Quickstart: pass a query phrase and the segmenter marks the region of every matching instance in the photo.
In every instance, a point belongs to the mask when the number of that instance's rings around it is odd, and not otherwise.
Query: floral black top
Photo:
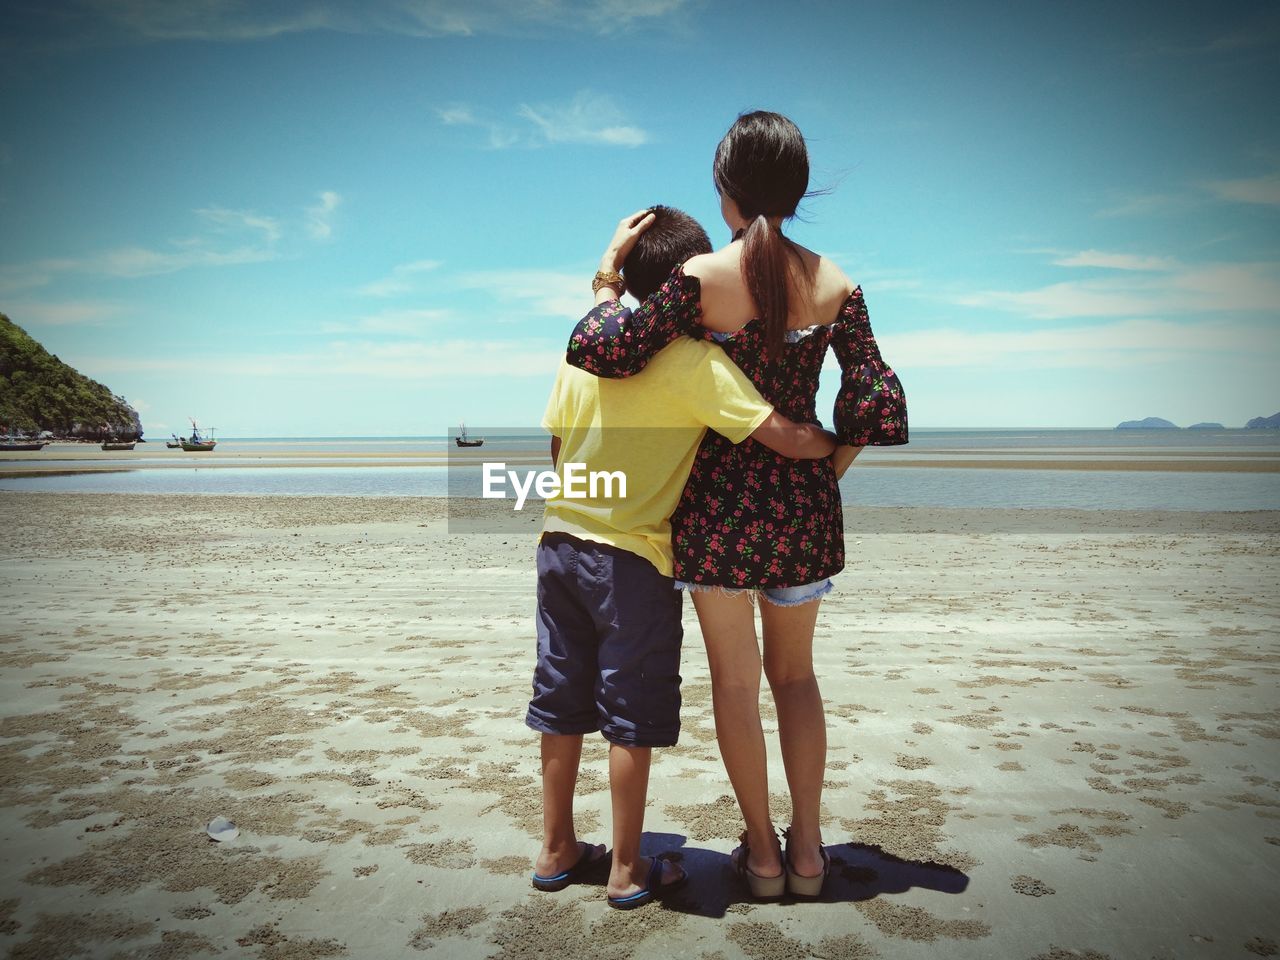
[[[614,300],[596,307],[576,326],[566,350],[569,364],[599,376],[617,378],[638,373],[652,356],[680,335],[716,340],[765,397],[782,414],[797,422],[817,422],[815,400],[819,375],[828,346],[834,349],[842,369],[842,382],[834,409],[835,431],[842,443],[856,446],[905,444],[908,440],[905,394],[897,377],[880,357],[860,287],[850,293],[834,322],[805,331],[791,331],[780,351],[766,346],[763,324],[753,320],[726,339],[701,327],[700,282],[677,268],[658,291],[633,312]],[[672,522],[676,578],[692,584],[747,588],[801,586],[838,574],[844,565],[843,520],[837,481],[830,460],[791,460],[750,439],[736,445],[713,431],[706,432]]]

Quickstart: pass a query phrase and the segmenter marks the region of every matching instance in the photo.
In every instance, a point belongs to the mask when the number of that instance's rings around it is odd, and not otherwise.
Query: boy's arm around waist
[[[781,455],[794,459],[816,459],[832,456],[838,441],[835,435],[814,424],[796,423],[775,410],[751,433],[750,437]]]
[[[777,411],[720,347],[700,341],[682,341],[679,347],[673,345],[667,349],[680,351],[687,375],[678,379],[678,387],[696,417],[737,444],[749,436],[779,454],[794,459],[815,459],[829,457],[836,447],[837,437],[814,424],[797,423]]]

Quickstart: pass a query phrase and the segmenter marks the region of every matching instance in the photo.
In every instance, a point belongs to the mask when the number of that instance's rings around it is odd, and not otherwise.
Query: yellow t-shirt
[[[751,382],[716,344],[682,337],[662,349],[639,374],[620,380],[598,378],[562,362],[541,425],[561,441],[557,467],[562,489],[547,499],[543,532],[559,532],[615,546],[648,559],[666,577],[674,572],[669,518],[678,503],[704,432],[709,426],[736,444],[747,438],[773,411]],[[622,486],[615,473],[625,476],[625,496],[621,496]],[[566,469],[572,470],[572,490],[568,489]]]

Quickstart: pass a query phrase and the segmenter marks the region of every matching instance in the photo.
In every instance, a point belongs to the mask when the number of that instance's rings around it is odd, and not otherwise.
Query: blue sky
[[[5,4],[0,29],[0,308],[50,350],[134,403],[152,439],[183,428],[189,415],[229,436],[434,435],[455,424],[536,426],[569,328],[590,304],[589,279],[617,218],[655,201],[680,206],[703,220],[717,245],[727,240],[709,174],[715,143],[742,109],[786,112],[809,138],[814,186],[833,189],[808,203],[790,235],[833,258],[863,287],[884,355],[905,380],[913,427],[1102,426],[1151,415],[1237,425],[1280,406],[1280,11],[1274,4],[1066,3],[716,3],[709,0],[533,0],[318,2],[75,0]],[[820,411],[832,397],[833,357]]]

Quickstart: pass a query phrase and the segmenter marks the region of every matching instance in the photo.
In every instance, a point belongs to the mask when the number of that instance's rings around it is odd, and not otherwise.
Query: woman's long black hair
[[[766,343],[775,348],[784,342],[789,308],[787,286],[790,259],[797,263],[796,277],[808,280],[800,254],[793,243],[767,222],[769,217],[791,218],[808,190],[809,172],[807,149],[799,129],[787,117],[768,111],[756,111],[740,115],[716,148],[713,174],[717,191],[734,201],[743,217],[749,221],[743,236],[742,272],[744,280],[765,325]]]

